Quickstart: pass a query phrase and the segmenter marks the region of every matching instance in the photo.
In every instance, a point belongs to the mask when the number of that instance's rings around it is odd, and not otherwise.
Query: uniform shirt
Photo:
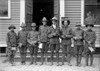
[[[74,45],[83,45],[84,34],[84,30],[80,29],[76,29],[74,32],[74,37],[78,37],[76,38],[80,37],[82,39],[74,39]]]
[[[16,47],[17,45],[17,34],[13,31],[9,31],[7,34],[7,39],[6,40],[8,48],[9,47]]]
[[[42,26],[44,25],[40,26],[39,31],[39,36],[40,42],[48,42],[48,36],[49,30],[49,26],[45,25],[47,26]]]
[[[65,36],[66,38],[62,38],[62,44],[69,45],[71,45],[72,44],[71,39],[73,37],[73,33],[71,28],[68,26],[63,26],[61,30],[61,36]],[[66,36],[67,34],[67,37]]]
[[[27,39],[28,31],[24,30],[22,30],[18,32],[18,42],[21,43],[23,43],[21,44],[26,46],[27,44]]]
[[[28,43],[31,43],[35,41],[38,41],[39,33],[36,31],[30,31],[27,36]]]
[[[84,33],[85,45],[87,47],[91,44],[94,48],[95,46],[96,35],[95,32],[92,30],[86,30]],[[88,43],[90,40],[90,44]]]
[[[52,44],[56,44],[60,43],[59,39],[60,33],[60,31],[59,26],[58,28],[56,24],[56,30],[54,27],[53,29],[53,25],[49,27],[49,33],[48,37],[50,38],[50,43]],[[54,36],[52,36],[52,34],[57,34]]]

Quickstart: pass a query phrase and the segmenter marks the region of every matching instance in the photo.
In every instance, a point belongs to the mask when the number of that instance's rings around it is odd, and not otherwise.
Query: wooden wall
[[[69,17],[69,18],[71,22],[71,26],[73,29],[74,31],[75,27],[74,27],[77,21],[78,22],[81,24],[81,0],[65,0],[65,17]],[[100,47],[100,26],[95,26],[93,29],[96,33],[97,38],[96,43],[96,47]],[[83,26],[81,27],[85,30],[87,29]],[[93,1],[95,0],[91,0]]]
[[[6,40],[5,42],[6,38],[6,34],[8,31],[8,27],[10,24],[14,24],[15,25],[17,29],[15,31],[17,32],[19,30],[20,22],[20,0],[11,0],[11,18],[9,19],[0,19],[0,47],[5,46],[6,46]]]

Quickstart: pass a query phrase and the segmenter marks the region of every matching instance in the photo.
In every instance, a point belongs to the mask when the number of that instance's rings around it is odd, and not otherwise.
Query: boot
[[[41,64],[39,65],[43,65],[43,64],[44,60],[43,62],[44,54],[42,52],[41,57]]]
[[[30,55],[30,62],[31,60],[30,65],[34,64],[33,63],[33,55]]]
[[[62,65],[64,65],[65,54],[62,54]]]
[[[57,61],[57,66],[59,66],[59,53],[56,53]]]
[[[34,60],[36,66],[37,64],[37,55],[35,55]]]
[[[90,66],[93,66],[93,55],[90,55]]]

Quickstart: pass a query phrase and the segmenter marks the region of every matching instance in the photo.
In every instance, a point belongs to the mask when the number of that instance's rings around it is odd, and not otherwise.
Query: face
[[[79,29],[82,27],[80,26],[75,27],[78,29]]]
[[[32,27],[33,32],[36,28],[37,27]]]
[[[27,27],[22,27],[22,30],[25,30],[26,28]]]
[[[42,22],[44,26],[45,25],[48,23],[45,21]]]
[[[92,29],[92,26],[87,26],[87,29],[90,30]]]
[[[9,29],[12,31],[14,31],[14,28]]]
[[[55,24],[56,24],[56,20],[52,20],[52,23]]]
[[[64,25],[67,26],[68,26],[68,22],[66,21],[64,21]]]

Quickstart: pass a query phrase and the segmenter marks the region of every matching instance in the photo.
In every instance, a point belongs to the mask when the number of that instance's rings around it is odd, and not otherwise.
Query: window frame
[[[85,18],[84,15],[85,17],[85,0],[81,0],[81,25],[84,26],[85,26],[84,22]],[[93,25],[97,27],[100,26],[100,25]]]
[[[8,16],[6,17],[0,17],[0,19],[10,19],[11,17],[11,0],[8,0]]]

